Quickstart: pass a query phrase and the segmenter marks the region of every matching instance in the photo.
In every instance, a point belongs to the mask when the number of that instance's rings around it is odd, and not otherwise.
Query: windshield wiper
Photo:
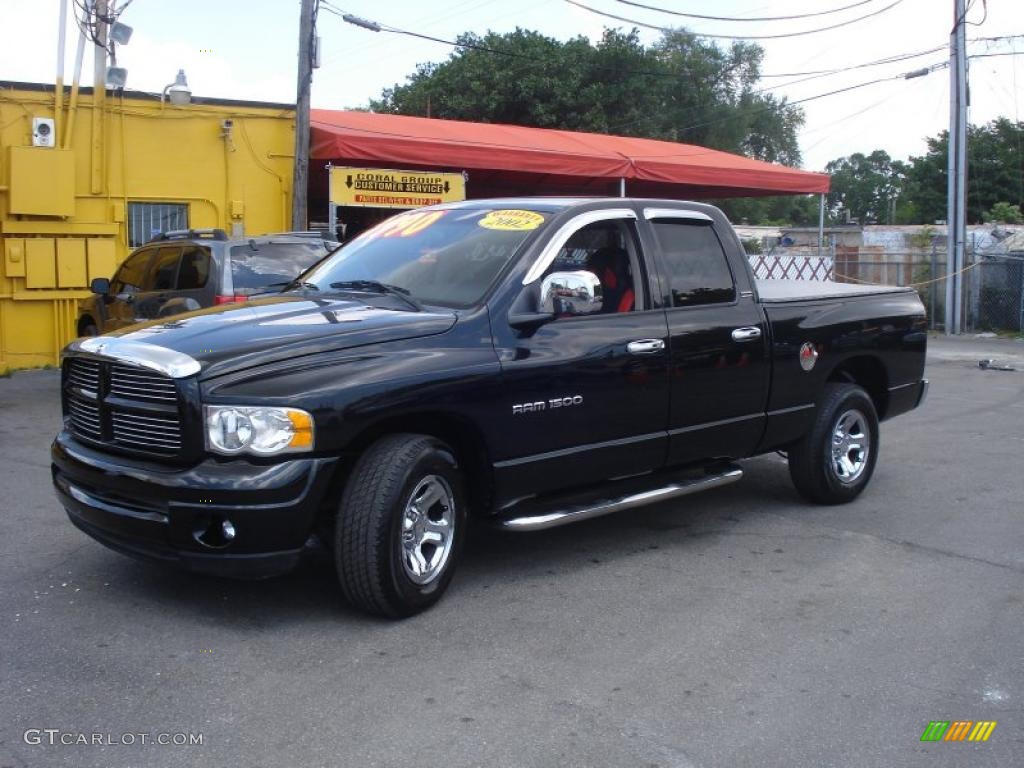
[[[330,288],[343,291],[372,292],[393,295],[403,300],[410,306],[418,311],[423,311],[423,306],[412,297],[409,290],[401,287],[372,280],[352,280],[331,283]]]
[[[284,285],[280,292],[285,292],[297,289],[320,291],[319,287],[314,283],[297,280],[293,280],[286,283],[274,283],[270,285]]]

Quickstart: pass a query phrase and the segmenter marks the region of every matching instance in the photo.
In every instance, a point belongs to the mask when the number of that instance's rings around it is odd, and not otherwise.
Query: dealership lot
[[[448,596],[428,613],[400,623],[365,618],[343,605],[328,561],[314,559],[290,576],[264,583],[240,583],[193,576],[125,559],[87,538],[69,524],[50,490],[48,444],[59,424],[58,372],[26,372],[0,382],[0,768],[11,766],[608,766],[1016,766],[1024,762],[1024,344],[1009,340],[937,340],[933,342],[927,374],[933,385],[924,408],[882,426],[882,458],[871,486],[854,505],[828,508],[804,505],[792,490],[783,459],[774,455],[747,462],[744,482],[700,496],[533,535],[476,531]],[[922,743],[922,731],[933,720],[998,721],[986,743]],[[140,735],[202,735],[202,744],[143,744]],[[980,370],[982,357],[1008,363],[1018,371]],[[55,743],[29,734],[56,728]]]

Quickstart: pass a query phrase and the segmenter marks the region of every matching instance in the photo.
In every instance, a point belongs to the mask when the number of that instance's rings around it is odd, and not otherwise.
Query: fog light
[[[197,519],[193,531],[193,536],[197,542],[208,548],[219,549],[229,546],[237,534],[236,528],[232,522],[226,518],[216,515],[210,516],[204,515]]]

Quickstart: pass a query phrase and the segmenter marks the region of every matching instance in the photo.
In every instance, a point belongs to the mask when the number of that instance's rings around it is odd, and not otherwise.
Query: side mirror
[[[582,316],[600,313],[603,306],[603,293],[600,281],[594,273],[586,270],[567,272],[554,272],[545,277],[541,283],[540,296],[540,312],[552,314],[556,316]]]
[[[102,296],[108,295],[110,291],[110,282],[108,278],[94,278],[90,284],[90,290],[95,294]]]

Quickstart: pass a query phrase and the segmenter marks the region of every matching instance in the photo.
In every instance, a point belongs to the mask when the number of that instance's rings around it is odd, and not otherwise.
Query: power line
[[[451,40],[403,29],[380,23],[374,23],[374,27],[379,31],[403,35],[435,42],[457,48],[462,48],[504,57],[547,65],[551,65],[551,60],[546,58],[504,50],[466,41]],[[616,67],[592,67],[598,71],[604,71],[613,73],[678,79],[681,74],[695,75],[692,70],[680,67],[679,71],[673,72],[624,69]],[[320,3],[322,9],[344,19],[348,14],[324,0]],[[725,70],[725,74],[732,72],[736,67]]]
[[[833,14],[867,4],[873,0],[864,0],[837,8],[821,11],[801,14],[764,17],[733,17],[704,15],[677,11],[660,7],[648,5],[630,0],[616,0],[620,3],[640,8],[682,17],[706,20],[733,22],[759,22],[800,19]]]
[[[884,96],[878,100],[865,107],[822,125],[801,129],[797,134],[802,137],[807,134],[815,133],[848,121],[878,107],[902,92],[897,90]],[[811,149],[830,136],[827,136],[822,139],[806,148]]]
[[[716,39],[741,40],[755,40],[788,38],[815,34],[844,27],[885,12],[905,1],[895,0],[887,6],[856,18],[828,26],[810,30],[770,35],[733,35],[711,34],[687,31],[687,33],[697,37]],[[666,33],[677,31],[667,27],[645,23],[637,20],[609,13],[584,4],[575,0],[563,0],[568,3],[595,14],[633,25]]]
[[[778,73],[765,73],[759,74],[759,79],[783,77],[798,77],[810,75],[824,75],[899,62],[919,57],[947,49],[949,45],[941,45],[927,50],[914,53],[896,54],[869,62],[839,67],[832,69],[802,72]],[[986,43],[1024,38],[1024,35],[1007,35],[1001,36],[974,38],[967,41],[968,43],[985,42]]]
[[[949,66],[948,60],[931,65],[924,71],[920,70],[872,80],[799,99],[787,101],[782,105],[768,105],[745,111],[745,114],[754,114],[772,110],[782,106],[792,106],[863,88],[880,83],[901,80],[906,80],[943,69]],[[730,120],[736,119],[734,115],[729,117],[710,120],[676,129],[683,132]],[[981,58],[989,56],[1015,56],[1024,55],[1024,50],[994,54],[979,54],[968,56],[968,58]],[[610,127],[615,128],[625,127],[633,123],[627,123]]]
[[[549,59],[495,48],[480,44],[446,39],[407,30],[381,23],[373,23],[380,31],[409,36],[442,44],[457,48],[463,48],[505,57],[547,65],[551,65]],[[923,56],[946,48],[941,46],[930,50],[901,54],[897,54],[877,60],[835,69],[798,73],[758,74],[758,79],[778,77],[806,76],[806,80],[801,80],[760,89],[751,93],[758,94],[774,89],[782,88],[819,77],[842,73],[851,70],[894,63]],[[683,69],[679,72],[669,72],[645,70],[634,70],[611,67],[594,67],[600,71],[606,71],[622,74],[669,78],[678,78],[681,73],[694,74],[689,69]],[[343,19],[347,14],[343,10],[324,0],[320,6],[325,10]]]
[[[461,42],[410,31],[385,24],[375,24],[382,31],[409,36],[455,47],[468,49],[516,59],[546,64],[550,63],[548,59],[494,48],[474,43]],[[872,61],[834,69],[792,73],[784,73],[758,74],[758,79],[782,77],[805,77],[809,80],[819,76],[825,76],[858,69],[900,62],[930,54],[943,49],[947,46],[939,46],[928,50],[911,53],[898,54]],[[654,77],[678,77],[678,73],[643,70],[631,70],[600,66],[597,70]],[[343,18],[348,14],[324,0],[321,7],[331,13]],[[1010,35],[975,39],[971,41],[994,41],[1024,37],[1024,35]],[[790,83],[785,83],[773,88],[783,88],[806,80],[801,80]],[[755,92],[759,93],[772,89],[766,88]],[[692,73],[684,68],[683,72]]]
[[[917,76],[917,73],[911,72],[876,79],[836,89],[823,93],[785,102],[781,104],[770,104],[742,111],[747,115],[770,111],[782,107],[796,105],[859,89],[884,82],[911,79],[907,76]],[[684,132],[718,123],[736,119],[735,114],[724,118],[718,118],[676,129],[680,132]],[[940,62],[927,68],[927,71],[920,74],[926,74],[948,66],[948,62]],[[610,127],[617,128],[626,127],[634,121]]]
[[[830,69],[803,72],[760,74],[760,78],[798,77],[812,75],[826,75],[858,69],[900,62],[934,53],[945,49],[949,46],[944,45],[913,53],[897,54],[868,62]]]
[[[1001,52],[970,55],[966,58],[973,59],[1007,56],[1018,56],[1024,54],[1022,51],[1010,51],[1008,52]]]
[[[449,40],[374,22],[371,29],[423,39],[457,48],[463,48],[536,63],[551,64],[548,59],[502,50],[479,44]],[[809,77],[805,79],[745,92],[744,96],[756,95],[809,80],[866,67],[894,63],[932,53],[945,47],[940,47],[915,53],[899,54],[873,61],[837,69],[806,73]],[[786,102],[780,106],[795,105],[889,81],[908,79],[908,75],[920,76],[948,66],[948,62],[944,61],[911,73],[904,73],[865,82],[804,98]],[[597,67],[593,69],[645,76],[679,78],[679,72],[659,72],[644,70],[627,70],[609,67]],[[321,7],[332,14],[344,18],[348,15],[341,9],[334,6],[327,0],[322,0]],[[1023,34],[987,38],[979,38],[970,42],[989,41],[1019,38]],[[686,131],[723,121],[723,118],[685,127],[679,130]],[[609,126],[608,131],[636,125],[640,120],[633,120],[628,122]],[[757,108],[753,112],[768,111],[778,108],[778,103]],[[875,13],[887,10],[903,0],[897,1]],[[1010,54],[977,54],[978,58],[988,55],[1014,55]],[[762,77],[788,76],[787,75],[758,75]]]

